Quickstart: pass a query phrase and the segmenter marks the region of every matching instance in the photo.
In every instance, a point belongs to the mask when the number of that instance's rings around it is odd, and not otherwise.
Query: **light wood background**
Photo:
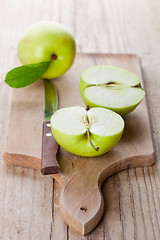
[[[3,82],[6,72],[11,69],[16,51],[17,42],[21,34],[28,25],[40,20],[51,20],[60,22],[73,34],[76,40],[78,52],[123,53],[135,53],[141,56],[143,75],[146,90],[156,156],[156,163],[153,167],[127,170],[114,175],[107,180],[103,186],[103,192],[105,200],[105,213],[103,218],[98,227],[90,234],[86,237],[82,238],[77,234],[66,226],[59,212],[58,195],[58,185],[54,183],[54,189],[51,178],[41,176],[37,171],[19,168],[6,167],[1,158],[0,165],[0,239],[5,240],[11,239],[36,240],[42,239],[43,240],[76,240],[83,239],[88,240],[147,239],[160,239],[160,176],[159,178],[160,166],[159,160],[160,154],[160,105],[159,101],[160,89],[160,13],[160,0],[66,0],[6,0],[0,2],[0,44],[1,48],[0,61],[0,152],[2,156],[4,146],[3,141],[6,131],[6,122],[8,110],[10,92],[6,93],[6,87]],[[53,204],[53,211],[50,210]]]

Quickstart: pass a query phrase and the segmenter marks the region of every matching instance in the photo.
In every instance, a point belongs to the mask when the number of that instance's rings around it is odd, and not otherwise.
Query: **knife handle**
[[[59,148],[59,146],[57,142],[55,140],[52,134],[51,130],[51,126],[50,121],[47,121],[43,122],[42,140],[42,154],[41,169],[41,173],[44,175],[55,174],[60,172],[60,168],[57,161],[56,155]]]

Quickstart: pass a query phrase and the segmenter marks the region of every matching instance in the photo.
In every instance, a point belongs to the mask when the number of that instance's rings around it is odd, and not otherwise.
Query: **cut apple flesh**
[[[93,108],[87,111],[85,108],[79,107],[70,107],[66,108],[63,108],[55,112],[52,117],[51,120],[52,133],[59,145],[68,151],[78,155],[85,156],[95,156],[100,155],[110,150],[119,140],[122,135],[124,127],[124,122],[121,116],[112,111],[102,108]]]
[[[81,94],[85,104],[91,106],[89,107],[94,107],[98,106],[110,109],[122,115],[128,114],[130,112],[142,101],[145,95],[145,91],[141,87],[140,80],[137,75],[124,69],[118,67],[110,66],[95,66],[89,68],[82,72],[81,78],[80,89]]]

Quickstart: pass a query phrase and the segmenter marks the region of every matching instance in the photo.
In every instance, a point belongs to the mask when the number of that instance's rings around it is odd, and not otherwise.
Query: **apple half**
[[[110,110],[103,108],[95,107],[97,108],[86,109],[82,107],[78,106],[63,108],[57,111],[52,115],[51,120],[51,127],[53,135],[58,144],[67,151],[77,155],[89,157],[93,156],[97,156],[103,154],[107,152],[116,144],[117,144],[121,137],[124,129],[124,121],[122,117],[116,113]]]
[[[141,84],[139,77],[135,74],[125,69],[119,67],[113,66],[102,65],[93,66],[88,68],[82,72],[81,77],[80,88],[80,92],[85,104],[91,107],[101,107],[113,110],[121,115],[125,115],[129,113],[134,110],[137,106],[143,99],[145,95],[145,91],[142,89]]]

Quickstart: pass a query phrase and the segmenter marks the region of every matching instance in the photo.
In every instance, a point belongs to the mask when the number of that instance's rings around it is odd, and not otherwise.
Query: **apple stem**
[[[97,151],[99,150],[99,147],[95,147],[91,140],[90,135],[89,128],[87,131],[87,136],[92,147]]]
[[[57,55],[53,54],[52,57],[53,60],[56,60],[57,59]]]
[[[86,107],[86,111],[89,111],[90,110],[90,106],[88,104]]]

